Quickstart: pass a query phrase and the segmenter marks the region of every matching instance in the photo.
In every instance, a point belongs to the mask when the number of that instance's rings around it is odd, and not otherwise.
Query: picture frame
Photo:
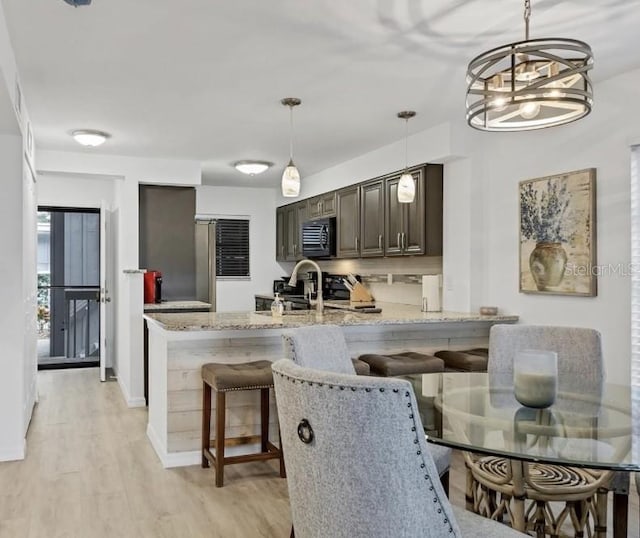
[[[588,168],[554,175],[521,181],[519,185],[519,291],[523,293],[593,297],[597,295],[596,216],[596,168]]]

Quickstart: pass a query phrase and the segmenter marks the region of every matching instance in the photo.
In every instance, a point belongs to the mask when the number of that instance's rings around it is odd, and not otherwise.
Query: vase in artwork
[[[529,261],[530,270],[537,287],[538,291],[546,291],[559,285],[564,277],[567,260],[567,254],[561,243],[557,242],[538,242],[535,247],[530,256]]]

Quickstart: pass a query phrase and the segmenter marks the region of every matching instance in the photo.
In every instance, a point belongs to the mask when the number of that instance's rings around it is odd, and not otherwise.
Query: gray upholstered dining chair
[[[283,334],[283,341],[285,349],[285,357],[290,359],[300,366],[346,374],[356,375],[354,363],[350,357],[343,331],[339,326],[331,325],[316,325],[307,327],[302,327]],[[437,445],[430,445],[429,447],[445,489],[448,493],[451,452],[450,448]]]
[[[468,471],[467,490],[468,508],[488,517],[500,519],[506,514],[510,516],[515,526],[521,525],[528,530],[536,531],[538,536],[557,535],[565,522],[571,522],[577,533],[584,532],[591,518],[595,537],[606,536],[607,492],[616,478],[617,487],[628,488],[628,475],[552,464],[511,462],[506,458],[494,456],[475,456],[465,452],[465,462]],[[558,392],[588,393],[598,397],[602,392],[604,376],[600,334],[592,329],[547,326],[495,325],[490,332],[488,370],[489,380],[512,378],[515,354],[520,350],[530,349],[554,351],[558,354]],[[579,410],[571,407],[575,403],[559,400],[554,407],[562,411],[579,412],[588,417],[591,412],[583,401]],[[562,503],[563,509],[554,514],[551,502]],[[581,440],[573,440],[578,446]]]
[[[370,538],[396,536],[430,538],[490,536],[494,538],[524,536],[505,525],[451,506],[437,477],[437,471],[424,435],[416,400],[411,384],[404,379],[357,376],[301,367],[287,359],[281,359],[272,365],[283,447],[286,458],[293,526],[296,538]]]

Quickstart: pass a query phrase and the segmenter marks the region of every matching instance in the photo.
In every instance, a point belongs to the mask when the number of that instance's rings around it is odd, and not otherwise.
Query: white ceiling
[[[394,115],[405,108],[419,111],[409,128],[414,132],[464,114],[465,71],[468,61],[483,50],[523,38],[522,0],[234,0],[94,0],[90,7],[72,8],[61,0],[2,0],[39,148],[78,151],[68,132],[81,127],[108,131],[114,136],[96,153],[202,160],[206,184],[275,186],[288,159],[288,110],[278,103],[283,96],[301,97],[303,105],[295,109],[295,161],[305,176],[402,138],[405,126]],[[585,40],[593,47],[596,61],[593,77],[596,82],[639,65],[640,0],[533,0],[532,37],[565,37]],[[276,166],[264,175],[248,178],[229,167],[233,161],[252,158],[273,161]]]

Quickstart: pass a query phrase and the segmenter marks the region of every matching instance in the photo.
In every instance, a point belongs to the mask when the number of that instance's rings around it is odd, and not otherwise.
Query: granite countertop
[[[161,303],[145,303],[143,307],[145,312],[151,312],[155,311],[159,312],[163,310],[180,310],[203,309],[210,309],[211,304],[200,301],[165,301]]]
[[[146,314],[145,318],[168,331],[197,331],[242,330],[278,328],[291,328],[319,324],[332,324],[345,326],[354,325],[377,325],[482,322],[518,322],[518,316],[484,316],[473,313],[449,312],[422,312],[419,306],[377,302],[377,306],[383,309],[378,314],[326,309],[322,316],[318,316],[315,310],[292,311],[279,318],[272,317],[270,312],[217,312]]]

